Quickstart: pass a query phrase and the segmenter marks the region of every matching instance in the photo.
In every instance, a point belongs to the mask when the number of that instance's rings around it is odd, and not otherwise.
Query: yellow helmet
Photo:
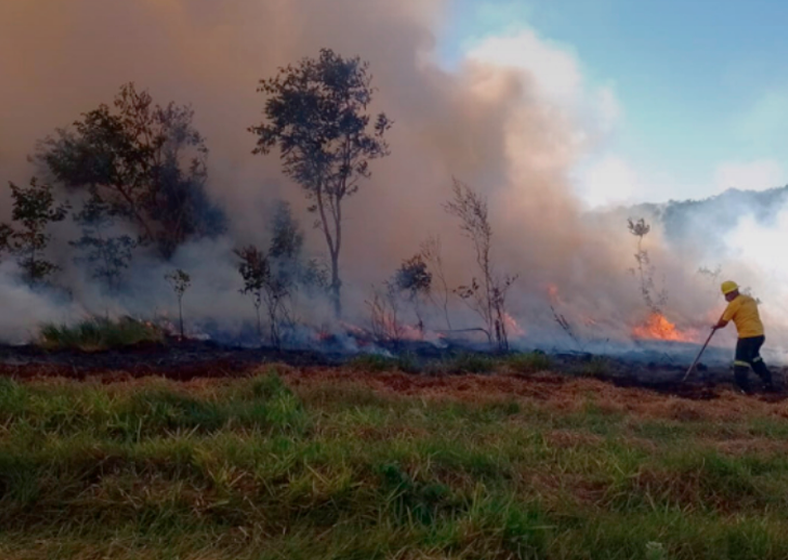
[[[732,292],[739,289],[738,285],[732,281],[726,281],[722,283],[721,288],[723,295],[727,295]]]

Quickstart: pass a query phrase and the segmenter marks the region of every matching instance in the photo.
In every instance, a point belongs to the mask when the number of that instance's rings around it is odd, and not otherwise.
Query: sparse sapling
[[[651,226],[646,223],[645,219],[641,218],[636,221],[628,218],[628,228],[631,234],[638,238],[635,259],[637,263],[637,273],[639,277],[641,295],[645,304],[652,313],[661,315],[662,311],[668,300],[668,295],[666,289],[657,290],[654,280],[655,267],[652,265],[649,254],[643,247],[643,242],[645,237],[651,230]],[[630,272],[635,274],[635,270],[631,268]]]
[[[285,310],[285,301],[290,293],[287,285],[273,270],[270,256],[262,252],[253,244],[233,252],[240,258],[238,270],[244,281],[244,286],[239,292],[251,296],[256,313],[258,336],[262,337],[262,324],[260,310],[264,302],[268,313],[271,345],[281,348],[281,336],[280,327],[282,315]]]
[[[492,241],[492,229],[489,219],[487,203],[483,197],[468,186],[455,179],[453,185],[453,197],[445,206],[445,210],[450,214],[460,219],[460,228],[464,235],[472,242],[481,279],[473,278],[470,284],[458,287],[455,292],[465,303],[481,317],[485,325],[485,332],[491,345],[494,339],[499,350],[507,351],[509,347],[508,339],[506,303],[507,293],[518,277],[506,275],[500,278],[496,273],[491,259]]]
[[[405,293],[408,301],[413,308],[417,318],[419,330],[423,333],[424,329],[424,323],[422,315],[422,307],[425,299],[430,297],[432,285],[432,275],[428,269],[427,264],[420,253],[409,259],[404,261],[396,273],[394,279],[393,284],[399,291]]]
[[[83,254],[74,258],[74,262],[87,264],[90,268],[91,277],[103,283],[107,293],[115,294],[119,289],[123,272],[129,265],[132,258],[132,252],[138,244],[128,235],[111,235],[111,229],[114,224],[114,218],[105,206],[95,199],[87,201],[80,212],[74,215],[74,220],[82,227],[82,236],[77,240],[68,243]]]
[[[449,288],[445,273],[442,255],[442,246],[440,236],[429,237],[422,245],[420,254],[422,258],[429,266],[432,276],[438,279],[440,283],[438,290],[430,289],[429,296],[434,303],[442,308],[448,331],[452,329],[449,313],[449,299],[451,292]],[[437,299],[436,290],[440,296],[440,300]]]
[[[27,187],[21,187],[9,182],[13,204],[12,216],[13,224],[1,224],[0,229],[0,248],[8,251],[15,256],[27,282],[31,285],[43,283],[51,274],[61,268],[45,258],[43,254],[53,236],[46,232],[50,224],[64,221],[70,208],[69,202],[57,203],[54,196],[52,185],[41,183],[34,176]]]
[[[165,278],[170,284],[177,296],[179,307],[179,314],[180,336],[182,340],[185,337],[184,332],[183,309],[182,302],[184,294],[191,285],[191,278],[189,274],[179,268],[167,274],[166,273]]]

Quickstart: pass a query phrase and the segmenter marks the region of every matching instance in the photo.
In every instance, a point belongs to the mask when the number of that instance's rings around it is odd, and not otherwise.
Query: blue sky
[[[528,29],[553,47],[575,58],[586,86],[611,88],[621,112],[614,133],[599,158],[613,158],[638,178],[629,199],[661,201],[670,198],[702,198],[731,187],[761,189],[788,183],[785,163],[788,152],[788,38],[784,25],[788,18],[788,2],[770,0],[454,0],[452,18],[441,39],[441,56],[447,64],[455,64],[464,54],[491,37],[507,37]]]

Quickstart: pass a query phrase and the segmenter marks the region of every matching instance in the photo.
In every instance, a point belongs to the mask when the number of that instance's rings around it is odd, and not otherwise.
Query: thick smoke
[[[572,167],[599,138],[593,121],[562,109],[540,95],[538,78],[526,71],[499,67],[480,59],[469,59],[455,72],[444,71],[435,61],[435,33],[451,4],[441,0],[265,0],[142,0],[133,2],[24,0],[0,5],[0,179],[24,183],[34,171],[25,161],[36,141],[113,97],[121,83],[132,81],[149,91],[157,102],[191,103],[196,112],[195,126],[207,137],[211,195],[228,210],[232,229],[227,239],[183,247],[170,265],[153,262],[137,267],[122,308],[141,314],[173,309],[174,298],[161,277],[167,269],[179,265],[193,273],[194,287],[185,298],[187,316],[224,321],[229,328],[251,318],[251,306],[238,292],[240,280],[233,268],[231,249],[238,244],[265,241],[268,208],[277,197],[290,200],[307,231],[308,251],[320,256],[324,241],[312,230],[301,193],[282,176],[276,156],[251,156],[255,138],[245,130],[262,119],[263,97],[255,91],[259,79],[271,76],[277,68],[329,47],[346,56],[359,55],[370,62],[377,93],[374,110],[383,110],[396,122],[389,138],[392,156],[372,163],[373,176],[346,205],[346,243],[342,257],[345,302],[361,322],[370,285],[386,278],[429,235],[441,234],[447,269],[453,285],[470,281],[471,247],[460,235],[455,221],[443,211],[453,175],[487,195],[495,230],[495,258],[499,271],[521,275],[510,294],[512,314],[530,336],[560,337],[547,303],[548,286],[558,286],[562,313],[599,336],[600,328],[613,337],[626,337],[632,324],[648,316],[629,270],[634,265],[635,239],[626,232],[626,223],[588,220],[567,181]],[[646,238],[651,255],[671,293],[672,321],[699,328],[706,326],[720,298],[704,298],[695,263],[689,265],[665,251],[658,230]],[[103,309],[106,305],[76,269],[66,273],[74,283],[80,310],[32,305],[19,330],[41,320]],[[18,326],[5,321],[0,336],[16,332]],[[7,219],[9,211],[6,194],[2,200],[2,219]],[[472,327],[470,317],[456,312],[458,321]]]

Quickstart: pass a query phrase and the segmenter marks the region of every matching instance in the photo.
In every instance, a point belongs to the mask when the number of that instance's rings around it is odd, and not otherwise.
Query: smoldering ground
[[[567,107],[541,93],[540,76],[470,57],[451,72],[437,63],[436,36],[453,5],[449,0],[332,0],[225,0],[144,0],[133,2],[27,0],[0,5],[0,179],[24,183],[35,170],[25,159],[37,141],[102,103],[110,103],[120,84],[130,81],[149,90],[157,102],[190,103],[195,110],[195,125],[207,138],[210,195],[229,213],[230,230],[226,238],[182,247],[170,264],[141,256],[130,273],[128,292],[112,305],[133,313],[173,312],[174,299],[161,275],[176,265],[190,271],[195,283],[185,302],[190,320],[215,319],[236,326],[251,319],[251,307],[238,292],[239,281],[230,249],[241,244],[266,242],[268,210],[276,199],[289,200],[306,231],[307,253],[320,257],[325,247],[299,188],[282,177],[277,156],[252,156],[254,138],[246,129],[262,120],[263,96],[255,91],[259,80],[273,75],[277,69],[328,46],[344,56],[358,55],[370,62],[377,92],[372,110],[384,110],[395,123],[388,138],[392,156],[372,162],[372,177],[345,206],[345,243],[341,259],[346,307],[353,322],[364,322],[370,285],[382,281],[430,235],[441,235],[447,274],[452,287],[470,281],[473,253],[454,221],[443,209],[454,175],[488,197],[494,232],[494,260],[499,273],[520,274],[510,294],[511,313],[529,336],[559,337],[548,303],[548,286],[558,286],[562,312],[588,333],[606,330],[609,336],[627,338],[631,325],[647,317],[631,269],[635,243],[625,224],[590,221],[574,196],[568,177],[579,158],[604,139],[604,115]],[[651,257],[672,297],[668,306],[673,322],[699,328],[708,322],[709,308],[721,303],[704,296],[706,286],[695,274],[698,265],[666,250],[657,229],[646,240]],[[74,262],[59,250],[60,262],[76,302],[66,306],[45,297],[2,323],[3,335],[9,337],[43,320],[95,312],[108,306]],[[327,320],[323,308],[310,303],[300,314],[315,323]],[[472,327],[473,315],[455,302],[456,325]],[[75,228],[58,225],[56,246],[63,247]],[[8,219],[10,202],[3,192],[1,217]]]

